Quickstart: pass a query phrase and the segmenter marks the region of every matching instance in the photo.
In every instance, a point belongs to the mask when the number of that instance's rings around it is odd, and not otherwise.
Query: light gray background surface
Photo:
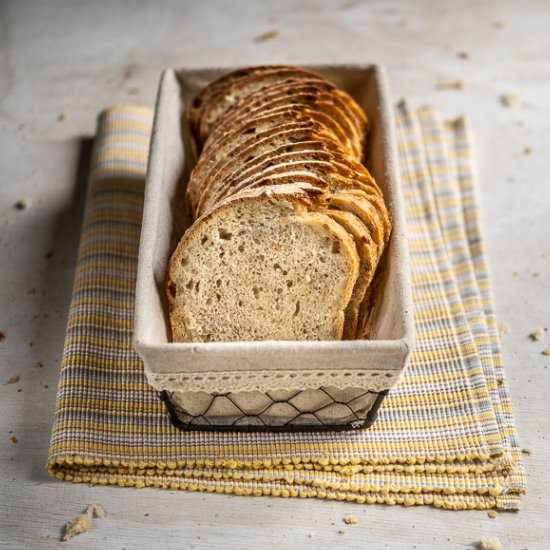
[[[221,548],[470,548],[483,535],[498,535],[505,548],[548,549],[550,526],[546,511],[550,503],[549,461],[550,441],[550,357],[540,354],[550,343],[550,331],[541,342],[531,342],[527,335],[537,327],[550,327],[550,29],[550,2],[328,1],[233,1],[114,2],[91,0],[85,2],[6,0],[0,4],[0,329],[6,336],[0,346],[0,548],[57,548],[62,525],[91,501],[101,502],[109,517],[96,523],[90,532],[67,544],[80,549]],[[327,501],[231,497],[194,493],[77,486],[50,479],[44,470],[82,213],[87,159],[98,111],[117,102],[153,102],[160,71],[166,67],[270,63],[373,62],[386,64],[395,101],[406,96],[414,106],[432,102],[448,117],[466,113],[475,129],[485,242],[492,268],[498,314],[512,329],[504,338],[504,351],[522,445],[534,449],[526,461],[531,489],[519,514],[504,513],[492,520],[483,512],[449,512],[427,508],[361,506]],[[441,91],[435,88],[440,79],[463,80],[464,90]],[[499,94],[516,93],[520,101],[510,109],[500,105]],[[263,42],[254,42],[256,35],[275,29],[280,35]],[[359,518],[358,525],[344,526],[341,518],[351,512]],[[12,205],[26,197],[30,208],[20,212]],[[21,376],[18,384],[2,385],[13,374]]]

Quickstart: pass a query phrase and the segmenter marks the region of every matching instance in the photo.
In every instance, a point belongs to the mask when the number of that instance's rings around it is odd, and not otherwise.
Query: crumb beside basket
[[[371,425],[387,391],[396,384],[406,365],[413,344],[414,334],[406,228],[397,165],[392,113],[384,70],[378,65],[327,65],[308,67],[325,75],[338,86],[349,92],[366,112],[371,126],[366,164],[383,191],[392,216],[393,234],[376,278],[373,304],[363,339],[343,341],[169,342],[163,290],[167,261],[191,219],[181,211],[185,186],[195,159],[194,146],[183,115],[188,103],[199,89],[231,69],[167,70],[162,75],[157,100],[146,186],[136,292],[134,347],[142,358],[148,382],[158,391],[174,424],[179,428],[189,430],[220,430],[289,431],[366,428]]]

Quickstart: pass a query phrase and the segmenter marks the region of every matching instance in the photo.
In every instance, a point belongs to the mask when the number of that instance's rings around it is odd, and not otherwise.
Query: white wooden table
[[[18,384],[0,385],[0,549],[56,549],[62,525],[89,502],[101,502],[109,517],[96,523],[90,532],[66,544],[82,549],[219,548],[469,548],[484,535],[498,535],[505,548],[550,548],[550,523],[547,512],[550,502],[550,358],[540,352],[550,345],[550,331],[541,342],[531,342],[527,336],[535,327],[550,327],[550,53],[550,2],[462,2],[459,9],[438,1],[409,2],[375,1],[182,2],[34,1],[5,1],[0,4],[0,329],[6,336],[0,344],[0,382],[19,374]],[[375,61],[386,64],[395,98],[408,97],[414,106],[430,101],[449,117],[466,112],[475,128],[485,237],[493,274],[498,313],[512,328],[503,343],[522,444],[534,450],[526,459],[531,489],[519,514],[501,514],[492,520],[483,512],[448,512],[427,508],[364,506],[325,501],[231,497],[193,493],[79,486],[50,479],[44,469],[82,212],[87,157],[98,111],[116,102],[153,102],[159,74],[164,67],[277,62],[360,62]],[[463,91],[439,91],[434,86],[441,79],[461,79]],[[507,109],[498,101],[501,93],[518,94],[519,104]],[[359,525],[343,526],[341,518],[351,512],[359,518]],[[255,42],[254,37],[272,29],[280,33],[268,41]],[[19,212],[13,204],[25,197],[30,207]]]

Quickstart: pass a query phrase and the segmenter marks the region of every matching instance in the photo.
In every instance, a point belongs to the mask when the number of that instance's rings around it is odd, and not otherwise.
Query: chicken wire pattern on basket
[[[387,391],[378,392],[357,388],[340,389],[333,387],[322,387],[317,389],[293,390],[276,390],[265,392],[229,392],[221,393],[165,391],[160,394],[167,407],[173,424],[180,429],[218,429],[229,428],[233,430],[320,429],[344,429],[365,428],[371,425],[376,418],[377,411]]]

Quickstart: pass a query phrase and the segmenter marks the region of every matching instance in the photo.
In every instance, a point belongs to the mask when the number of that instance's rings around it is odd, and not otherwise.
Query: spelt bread
[[[373,277],[391,234],[391,221],[380,189],[362,162],[368,127],[367,118],[352,98],[318,75],[292,66],[257,67],[231,73],[206,87],[192,104],[187,114],[201,154],[188,182],[187,199],[195,220],[180,241],[169,263],[166,286],[173,341],[261,340],[266,339],[332,339],[361,337],[370,312]]]
[[[172,340],[222,341],[243,340],[295,340],[300,339],[327,340],[342,339],[345,313],[358,273],[359,261],[354,241],[346,231],[329,217],[309,209],[314,205],[303,190],[287,190],[267,189],[235,195],[195,222],[179,244],[170,262],[167,283]]]

